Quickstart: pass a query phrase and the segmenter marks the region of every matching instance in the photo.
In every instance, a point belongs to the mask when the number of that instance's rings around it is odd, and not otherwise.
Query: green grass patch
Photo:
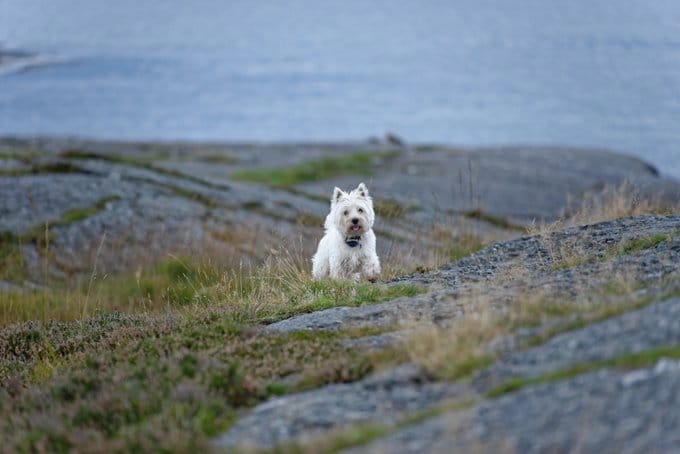
[[[4,149],[0,151],[0,159],[4,159],[13,160],[19,161],[25,164],[28,164],[34,160],[44,157],[47,155],[46,153],[38,150],[32,149]]]
[[[11,282],[20,283],[25,280],[24,262],[24,258],[20,248],[20,239],[12,233],[7,231],[2,231],[0,234],[0,263],[3,263],[0,267],[0,280]]]
[[[662,358],[666,358],[675,359],[680,358],[680,345],[655,348],[640,352],[623,354],[610,359],[575,364],[566,368],[540,375],[535,377],[523,378],[514,378],[488,391],[485,395],[490,398],[494,398],[530,386],[564,380],[589,372],[604,368],[613,368],[626,370],[647,367],[652,365]]]
[[[486,355],[479,356],[472,356],[462,361],[453,364],[451,370],[444,375],[454,380],[455,380],[471,376],[473,372],[485,368],[493,362],[493,357]]]
[[[67,225],[90,217],[98,213],[104,209],[108,203],[120,200],[120,197],[116,195],[112,195],[101,198],[91,205],[87,207],[70,209],[62,213],[60,220],[57,224],[60,225]]]
[[[79,167],[71,163],[59,161],[50,162],[34,164],[26,168],[18,168],[0,169],[0,176],[9,176],[14,177],[28,175],[53,174],[84,173],[88,173]]]
[[[559,262],[553,263],[552,270],[564,270],[590,263],[608,261],[615,257],[627,255],[655,247],[664,242],[672,239],[680,233],[680,229],[676,229],[668,233],[652,235],[653,236],[643,237],[627,241],[623,241],[619,244],[609,247],[601,256],[592,256],[584,254],[576,254],[563,258]]]
[[[395,284],[387,286],[379,286],[365,283],[353,284],[337,281],[314,281],[310,286],[310,291],[313,295],[313,299],[309,309],[312,311],[329,308],[339,305],[359,306],[365,304],[378,303],[405,296],[414,296],[424,291],[422,288],[412,284]]]
[[[90,205],[80,208],[75,208],[64,211],[58,219],[42,222],[28,229],[20,235],[14,237],[21,243],[41,243],[49,234],[48,227],[64,227],[92,216],[105,209],[108,203],[114,202],[120,200],[120,197],[116,195],[109,195],[101,198]]]
[[[213,155],[200,155],[196,157],[196,159],[203,162],[219,164],[236,164],[238,161],[238,159],[232,156],[224,154],[215,154]]]
[[[422,145],[417,145],[414,147],[415,151],[420,152],[429,152],[442,151],[445,149],[441,146],[432,144],[420,144]]]
[[[526,231],[525,227],[514,224],[504,218],[499,216],[495,216],[484,212],[480,209],[475,209],[463,213],[464,216],[471,219],[476,219],[487,223],[500,228],[509,230]]]
[[[635,252],[652,248],[663,242],[671,239],[680,233],[680,230],[675,230],[667,234],[659,234],[630,241],[622,246],[619,253],[625,255]]]
[[[161,184],[155,183],[158,185],[163,187],[167,189],[175,195],[200,203],[206,207],[211,208],[218,206],[218,203],[212,199],[198,192],[194,191],[190,191],[173,185]]]
[[[101,153],[79,149],[64,149],[59,154],[60,156],[67,159],[84,160],[91,159],[98,160],[102,160],[113,163],[126,164],[134,166],[145,167],[161,159],[167,158],[167,154],[149,153],[140,153],[133,155],[128,155],[109,153]]]
[[[55,281],[50,291],[28,290],[21,292],[4,292],[0,294],[0,324],[29,320],[71,320],[89,316],[99,311],[121,311],[127,313],[157,311],[185,306],[228,302],[230,309],[230,319],[237,323],[259,324],[272,322],[297,314],[343,305],[357,305],[375,303],[422,292],[423,288],[413,285],[380,285],[334,281],[312,281],[305,263],[282,263],[275,265],[268,263],[259,267],[239,269],[224,267],[209,260],[197,261],[186,258],[172,257],[153,266],[141,268],[134,273],[114,276],[103,276],[75,288]],[[30,237],[18,238],[8,233],[1,235],[0,251],[5,263],[17,265],[3,267],[0,279],[20,283],[24,282],[23,261],[19,246],[27,241],[34,240],[39,247],[44,247],[38,229]]]
[[[269,397],[331,383],[360,379],[384,361],[395,361],[389,357],[372,357],[358,349],[343,347],[338,341],[349,335],[342,331],[275,334],[233,323],[230,305],[226,302],[218,305],[187,307],[155,316],[108,313],[80,321],[17,324],[0,330],[0,381],[6,385],[1,402],[0,434],[6,449],[84,450],[130,450],[184,452],[188,449],[207,450],[211,437],[226,429],[241,408],[253,405]],[[197,272],[189,267],[174,263],[159,267],[170,278],[181,281]]]
[[[336,157],[323,157],[319,159],[305,161],[288,167],[276,168],[268,168],[236,171],[230,174],[231,179],[263,184],[281,188],[288,188],[299,184],[320,181],[343,175],[370,175],[374,162],[378,159],[383,159],[393,156],[394,152],[357,152]]]

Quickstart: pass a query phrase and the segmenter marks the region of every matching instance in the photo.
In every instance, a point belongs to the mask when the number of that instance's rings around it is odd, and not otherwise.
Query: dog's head
[[[359,236],[371,229],[372,229],[375,216],[373,208],[373,204],[367,188],[364,183],[360,183],[357,188],[348,193],[343,191],[337,187],[334,190],[331,200],[331,211],[326,220],[326,228],[333,226],[339,230],[344,236]]]

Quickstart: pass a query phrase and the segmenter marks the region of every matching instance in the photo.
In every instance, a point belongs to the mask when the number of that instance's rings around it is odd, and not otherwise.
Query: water
[[[664,173],[680,177],[680,2],[643,0],[501,1],[323,1],[257,2],[234,0],[170,1],[0,0],[0,41],[7,47],[36,51],[53,63],[21,71],[0,71],[0,134],[55,134],[120,139],[170,139],[275,141],[362,139],[391,130],[410,141],[440,142],[457,145],[546,144],[605,147],[638,155],[658,166]]]

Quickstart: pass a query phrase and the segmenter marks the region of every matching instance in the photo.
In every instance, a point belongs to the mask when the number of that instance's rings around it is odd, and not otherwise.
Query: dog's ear
[[[334,190],[331,200],[331,204],[333,205],[338,202],[343,195],[345,195],[344,191],[337,187],[335,187]]]
[[[363,182],[361,183],[360,183],[356,189],[357,193],[362,197],[367,197],[370,195],[366,186]]]

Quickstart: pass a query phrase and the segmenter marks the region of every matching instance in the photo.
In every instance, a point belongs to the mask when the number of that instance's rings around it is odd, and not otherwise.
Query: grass
[[[664,242],[672,239],[680,233],[680,229],[677,229],[665,234],[659,234],[628,240],[610,247],[600,255],[589,254],[577,245],[571,245],[571,247],[563,247],[558,254],[553,254],[553,260],[552,270],[561,270],[568,269],[588,263],[610,261],[613,257],[628,255],[644,250],[652,248]]]
[[[153,154],[145,153],[137,154],[134,156],[128,156],[120,154],[107,154],[78,149],[65,149],[60,152],[59,156],[66,159],[85,160],[89,159],[102,160],[113,163],[126,164],[134,166],[145,167],[160,159],[166,158],[168,156],[164,154]]]
[[[234,171],[230,174],[230,178],[237,180],[263,184],[274,187],[283,188],[289,188],[299,184],[320,181],[343,175],[353,174],[362,175],[370,175],[372,167],[376,159],[392,157],[393,152],[372,153],[366,152],[356,152],[351,154],[335,157],[323,157],[319,159],[305,161],[288,167],[245,170]]]
[[[219,164],[234,164],[238,162],[237,158],[233,156],[222,154],[214,154],[212,155],[201,155],[196,157],[196,159],[203,162]]]
[[[357,380],[380,366],[406,360],[401,351],[390,351],[373,354],[342,346],[338,339],[372,334],[365,330],[326,332],[264,333],[257,326],[296,314],[341,305],[362,305],[418,293],[423,290],[413,285],[375,285],[328,281],[311,281],[304,264],[287,255],[278,255],[256,268],[235,270],[173,257],[135,275],[106,278],[57,297],[58,291],[17,293],[13,302],[2,296],[2,321],[14,323],[0,329],[0,435],[9,449],[54,451],[91,449],[108,450],[170,450],[207,449],[208,438],[225,429],[241,407],[250,406],[270,396],[317,387],[323,384]]]
[[[436,227],[431,233],[434,244],[434,253],[441,257],[440,262],[447,263],[460,259],[480,250],[487,244],[480,236],[470,232],[459,232],[446,228]]]
[[[476,219],[497,227],[503,229],[519,231],[523,231],[526,229],[524,227],[512,223],[503,217],[491,215],[482,211],[481,209],[475,209],[463,213],[463,215],[471,219]]]
[[[51,224],[63,226],[69,225],[92,216],[105,209],[108,203],[120,200],[120,196],[115,195],[102,197],[93,204],[83,208],[76,208],[65,211],[58,222]]]
[[[236,323],[254,324],[275,321],[296,314],[329,308],[339,305],[360,305],[380,302],[402,296],[412,296],[423,290],[415,285],[372,285],[367,283],[355,284],[331,281],[311,281],[301,263],[293,263],[287,260],[275,264],[272,260],[254,269],[226,269],[208,260],[196,263],[188,259],[172,257],[151,267],[141,268],[131,275],[107,276],[91,280],[76,288],[54,286],[49,292],[41,290],[0,293],[0,324],[32,320],[75,320],[102,312],[119,311],[126,313],[155,312],[197,304],[227,304],[230,318]]]
[[[623,255],[640,250],[652,247],[665,240],[660,236],[631,241],[626,245],[616,245],[610,248],[602,255],[597,258],[587,251],[580,242],[580,238],[575,237],[566,243],[562,241],[558,244],[551,240],[553,233],[571,226],[594,224],[598,222],[632,216],[636,216],[648,214],[667,215],[680,212],[680,204],[663,200],[657,197],[642,197],[637,189],[629,182],[625,181],[617,186],[607,185],[600,191],[585,194],[577,198],[571,198],[568,202],[568,208],[564,216],[552,223],[531,226],[526,231],[531,235],[540,235],[547,250],[549,260],[548,265],[552,270],[561,270],[571,268],[599,260],[604,261],[618,255]],[[678,235],[675,230],[670,236]]]
[[[665,346],[634,353],[627,353],[608,359],[598,361],[579,363],[570,366],[566,368],[533,377],[525,378],[514,378],[488,391],[485,395],[490,398],[495,398],[505,394],[519,390],[525,387],[544,383],[548,383],[568,379],[589,372],[604,368],[611,368],[627,370],[647,367],[654,364],[659,360],[663,358],[675,359],[680,358],[680,345],[674,345],[672,346]]]
[[[680,213],[680,202],[666,201],[656,197],[643,197],[635,187],[629,181],[624,181],[620,184],[615,186],[609,185],[604,186],[600,191],[584,194],[579,197],[570,197],[567,203],[568,207],[563,216],[553,222],[533,225],[526,230],[531,235],[537,234],[546,237],[553,232],[574,226],[592,224],[604,221],[627,217],[651,214],[656,215],[667,215]]]
[[[381,241],[389,240],[391,243],[386,253],[381,256],[382,276],[385,280],[413,273],[425,273],[478,251],[491,242],[504,236],[493,233],[481,234],[457,218],[446,218],[442,219],[436,218],[429,225],[412,227],[412,225],[404,232],[375,228],[376,234]]]
[[[195,191],[191,191],[181,188],[177,186],[166,184],[160,184],[156,182],[155,184],[169,190],[171,192],[175,195],[185,198],[189,200],[198,202],[208,208],[213,208],[219,205],[218,203],[212,199],[200,193]]]
[[[50,162],[34,164],[29,167],[13,168],[0,169],[0,176],[5,176],[14,177],[28,175],[53,174],[56,173],[88,173],[77,166],[70,163],[56,161],[58,162]]]
[[[512,303],[503,310],[494,309],[493,300],[481,290],[468,296],[458,296],[456,304],[464,309],[465,316],[455,319],[446,328],[428,327],[418,329],[403,345],[412,361],[422,366],[427,373],[436,378],[446,380],[456,380],[470,376],[474,372],[488,366],[495,357],[487,348],[491,341],[510,335],[522,327],[536,327],[550,320],[551,325],[526,339],[517,339],[516,349],[538,345],[561,333],[581,328],[587,325],[620,315],[626,312],[639,309],[654,301],[651,297],[629,297],[636,284],[629,281],[623,281],[618,285],[608,284],[598,289],[583,289],[584,294],[571,299],[559,299],[538,293],[514,294]],[[661,300],[677,295],[677,290],[671,290],[665,294],[656,296],[655,300]]]
[[[45,156],[46,153],[38,150],[32,149],[4,149],[0,151],[0,159],[7,159],[16,160],[21,162],[25,164],[29,164],[34,160]]]
[[[642,250],[649,249],[656,246],[662,242],[667,241],[680,234],[680,229],[677,229],[667,234],[659,234],[647,237],[640,238],[629,242],[623,245],[620,249],[620,254],[625,255]]]
[[[421,210],[420,205],[413,203],[407,205],[393,199],[384,198],[374,200],[374,211],[377,217],[389,219],[398,219],[403,217],[412,212]]]
[[[81,322],[62,324],[16,326],[0,334],[0,370],[3,376],[0,428],[5,449],[60,451],[69,450],[130,451],[141,450],[183,452],[189,449],[207,450],[209,438],[226,429],[241,408],[253,405],[267,397],[301,389],[297,377],[318,377],[319,384],[359,379],[374,368],[374,362],[361,352],[343,347],[337,341],[343,332],[317,333],[266,334],[240,327],[222,318],[219,310],[203,308],[159,317],[134,316],[112,313]]]
[[[441,328],[433,327],[420,329],[404,343],[410,359],[421,366],[430,376],[444,380],[456,380],[467,377],[473,372],[490,364],[492,359],[485,350],[486,343],[498,333],[497,328],[491,329],[490,319],[472,317],[466,320],[454,322],[452,326],[447,328]]]
[[[579,198],[573,199],[567,203],[571,206],[567,211],[568,215],[566,222],[572,225],[590,224],[601,221],[645,214],[659,214],[666,215],[679,212],[680,208],[677,201],[673,202],[665,201],[657,197],[643,197],[634,185],[627,181],[623,181],[620,185],[607,185],[600,191],[588,193]]]
[[[20,249],[20,239],[12,233],[7,231],[2,231],[0,234],[0,263],[2,263],[2,267],[0,267],[0,280],[12,282],[23,282],[25,275],[23,268],[24,266],[24,257]]]

